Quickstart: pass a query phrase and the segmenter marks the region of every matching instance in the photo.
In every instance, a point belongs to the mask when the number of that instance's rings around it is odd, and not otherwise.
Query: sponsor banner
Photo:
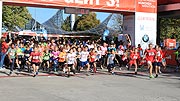
[[[176,48],[176,39],[165,39],[164,42],[164,46],[166,46],[166,47],[171,49]]]
[[[135,45],[141,44],[142,48],[145,49],[147,48],[149,43],[152,43],[154,45],[156,44],[157,32],[157,0],[136,0],[136,4],[135,21]]]
[[[147,45],[151,43],[154,45],[156,44],[156,40],[157,34],[156,36],[157,28],[157,24],[156,26],[157,20],[157,14],[155,13],[148,13],[136,12],[135,17],[135,45],[138,46],[136,45],[141,44],[142,48],[145,49],[149,46]]]
[[[157,0],[136,0],[136,12],[146,12],[153,13],[157,13]]]
[[[27,5],[26,4],[40,5],[51,6],[70,7],[85,8],[91,9],[108,10],[121,11],[125,11],[134,12],[135,10],[135,0],[3,0],[3,2],[5,2],[9,4],[18,3]]]
[[[124,16],[123,21],[123,33],[128,34],[130,35],[132,44],[134,47],[135,43],[135,15],[131,15],[127,16]],[[126,42],[125,41],[125,43],[126,43]]]

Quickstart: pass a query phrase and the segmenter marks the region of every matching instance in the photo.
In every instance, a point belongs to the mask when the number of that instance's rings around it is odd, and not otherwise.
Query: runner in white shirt
[[[68,52],[66,59],[67,59],[67,63],[68,67],[67,65],[68,69],[68,77],[70,77],[70,71],[72,71],[75,75],[75,66],[76,54],[73,54],[73,49],[70,49],[69,53],[70,52],[69,54]]]
[[[101,58],[102,62],[101,61],[102,64],[102,68],[101,66],[102,70],[104,66],[105,68],[106,60],[107,47],[106,43],[103,43],[103,46],[101,46],[102,55],[101,53],[102,57],[102,60]]]
[[[96,58],[97,64],[100,64],[100,68],[103,69],[102,65],[101,61],[102,63],[102,54],[101,47],[99,45],[97,48],[97,52],[96,50],[97,54]]]
[[[102,57],[102,51],[100,47],[98,45],[97,50],[97,60],[100,60]]]
[[[87,73],[89,70],[90,66],[88,60],[89,54],[87,45],[86,47],[85,45],[84,49],[80,54],[80,70],[79,71],[85,66],[87,66]]]

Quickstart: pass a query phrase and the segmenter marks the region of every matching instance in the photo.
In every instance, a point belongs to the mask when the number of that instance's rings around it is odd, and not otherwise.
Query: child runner
[[[101,58],[102,60],[102,53],[100,45],[99,47],[98,45],[97,50],[96,55],[97,53],[96,58],[97,64],[100,64],[100,68],[103,69],[102,65],[101,61],[102,63]]]
[[[153,45],[151,44],[149,44],[149,49],[146,49],[145,51],[145,55],[144,59],[145,57],[148,65],[149,71],[150,76],[148,77],[153,78],[154,78],[154,77],[152,73],[153,67],[153,63],[155,59],[156,54],[156,50],[154,48],[153,50]]]
[[[160,46],[159,48],[158,46],[157,51],[154,64],[155,68],[155,72],[156,74],[155,78],[159,77],[158,76],[158,72],[161,73],[160,68],[160,67],[162,63],[162,56],[163,54]]]
[[[30,66],[31,62],[29,60],[30,54],[31,52],[29,44],[24,52],[25,64],[28,68],[28,72],[31,72],[31,70]]]
[[[53,67],[55,73],[57,71],[58,63],[59,56],[60,52],[58,47],[56,46],[54,49],[54,51],[52,51],[53,61]]]
[[[75,46],[72,47],[73,53],[77,58],[77,51]],[[75,58],[75,62],[74,66],[77,67],[77,62]]]
[[[135,47],[134,52],[131,53],[130,56],[129,68],[131,68],[132,65],[135,65],[135,75],[137,75],[137,61],[140,57],[139,52],[138,54],[138,49],[136,48]]]
[[[49,70],[50,64],[50,54],[48,49],[45,49],[45,50],[43,54],[43,60],[42,64],[44,71],[46,69],[46,71],[50,72],[50,68]],[[45,68],[46,65],[48,67]]]
[[[83,50],[80,54],[80,60],[81,64],[80,62],[81,68],[80,67],[79,71],[85,66],[87,66],[87,71],[86,72],[88,73],[90,66],[88,60],[89,54],[88,50],[88,46],[85,46]],[[88,75],[88,74],[87,73],[87,75]]]
[[[115,55],[115,51],[112,49],[110,54],[108,55],[107,62],[107,66],[108,72],[112,73],[114,76],[114,68],[115,64],[114,63]]]
[[[89,60],[90,64],[89,62],[91,68],[92,66],[93,68],[93,72],[96,73],[96,61],[95,63],[96,59],[96,55],[95,50],[96,49],[92,48],[90,53],[89,54]]]
[[[11,44],[11,48],[9,49],[9,53],[8,53],[10,61],[10,71],[9,75],[11,75],[13,71],[15,63],[16,53],[16,49],[14,44]]]
[[[33,77],[36,77],[34,76],[38,75],[38,71],[41,60],[41,56],[40,58],[41,54],[38,50],[38,47],[35,47],[34,50],[34,52],[31,52],[29,60],[30,58],[33,70],[33,75],[34,73]]]
[[[106,59],[107,47],[106,43],[103,43],[103,46],[101,46],[102,54],[102,60],[101,58],[102,62],[101,61],[102,64],[102,68],[101,66],[102,70],[104,66],[105,68]]]
[[[130,53],[128,49],[127,48],[121,57],[122,61],[121,65],[124,65],[129,71],[128,65],[129,61],[129,57]]]
[[[70,51],[67,55],[66,60],[67,58],[67,62],[68,74],[68,78],[70,75],[70,71],[72,71],[75,75],[75,66],[76,54],[73,53],[73,49],[70,49]]]
[[[76,57],[76,61],[77,63],[76,70],[81,70],[80,69],[80,62],[81,64],[80,59],[80,54],[82,49],[80,47],[78,49],[77,47]],[[79,72],[80,71],[78,71],[78,72]]]
[[[65,68],[66,58],[67,53],[66,52],[64,47],[59,55],[59,65],[61,69],[62,67],[64,72],[65,72]]]
[[[24,58],[24,54],[22,50],[20,50],[22,49],[17,46],[16,47],[16,51],[17,55],[16,62],[18,69],[19,73],[21,71],[23,64],[22,63]]]

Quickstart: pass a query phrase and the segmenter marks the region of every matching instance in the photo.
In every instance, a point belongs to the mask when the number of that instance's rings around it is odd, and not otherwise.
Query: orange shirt
[[[66,58],[66,52],[61,52],[59,55],[59,62],[65,62]]]

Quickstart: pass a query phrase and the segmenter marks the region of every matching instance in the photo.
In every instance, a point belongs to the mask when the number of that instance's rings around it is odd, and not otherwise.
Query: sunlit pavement
[[[83,72],[79,74],[73,75],[69,78],[65,75],[61,73],[40,73],[37,77],[33,78],[31,73],[21,72],[18,76],[16,71],[10,76],[8,76],[9,70],[0,70],[0,101],[58,101],[56,100],[63,101],[180,101],[180,95],[179,97],[180,87],[180,72],[175,73],[173,70],[168,68],[165,73],[160,74],[158,78],[149,79],[147,69],[139,69],[138,75],[134,75],[133,68],[129,72],[124,67],[120,72],[117,67],[116,75],[112,75],[104,70],[99,70],[96,74],[92,73],[88,76]]]

